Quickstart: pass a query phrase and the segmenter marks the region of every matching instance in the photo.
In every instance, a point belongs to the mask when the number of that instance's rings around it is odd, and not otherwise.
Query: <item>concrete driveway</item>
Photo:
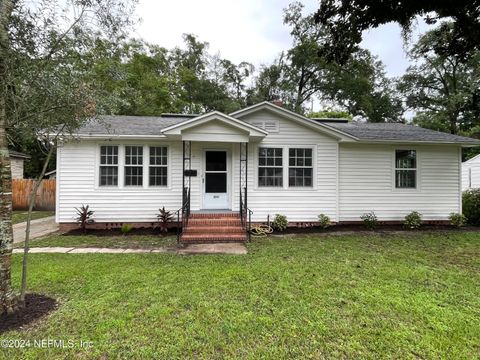
[[[31,221],[30,239],[35,239],[50,234],[59,230],[58,226],[55,222],[55,218],[56,217],[52,216]],[[14,243],[22,242],[25,240],[25,236],[26,222],[13,225],[13,231]]]

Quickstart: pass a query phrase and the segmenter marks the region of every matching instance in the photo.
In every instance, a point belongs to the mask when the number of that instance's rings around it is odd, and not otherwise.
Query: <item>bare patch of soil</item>
[[[25,306],[16,312],[12,314],[0,316],[0,334],[13,330],[23,330],[59,307],[56,300],[47,296],[40,294],[30,293],[32,294],[26,294],[25,299]]]

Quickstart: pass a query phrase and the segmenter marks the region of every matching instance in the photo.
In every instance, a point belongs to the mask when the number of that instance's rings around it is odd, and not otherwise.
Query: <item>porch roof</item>
[[[247,142],[251,140],[258,141],[264,138],[268,132],[255,126],[217,111],[215,111],[179,123],[163,129],[162,132],[165,136],[190,141],[204,141],[227,142]]]

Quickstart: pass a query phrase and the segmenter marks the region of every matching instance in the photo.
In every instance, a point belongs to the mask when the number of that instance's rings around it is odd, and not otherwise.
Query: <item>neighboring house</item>
[[[202,115],[179,115],[167,114],[160,117],[108,116],[99,121],[92,121],[78,132],[75,140],[63,144],[57,152],[57,203],[56,220],[65,228],[74,225],[75,207],[88,204],[95,213],[96,226],[114,223],[154,224],[159,207],[174,211],[183,207],[186,221],[190,209],[192,215],[182,240],[225,240],[244,239],[245,231],[237,228],[239,212],[245,221],[250,208],[252,222],[264,222],[278,213],[286,215],[291,224],[316,222],[319,214],[324,213],[337,223],[358,222],[362,214],[373,210],[381,221],[403,221],[405,215],[415,210],[421,213],[425,220],[447,220],[450,212],[461,212],[461,147],[480,146],[480,141],[402,124],[348,123],[331,120],[310,119],[268,102],[264,102],[229,114],[214,112]],[[230,231],[239,237],[228,238],[222,234]],[[201,210],[207,210],[215,215],[201,214],[196,214]]]
[[[462,163],[462,189],[463,191],[474,188],[480,188],[480,155],[478,155]]]
[[[24,177],[24,161],[30,159],[30,156],[27,155],[16,151],[10,150],[9,149],[9,153],[11,164],[12,179],[23,179]]]

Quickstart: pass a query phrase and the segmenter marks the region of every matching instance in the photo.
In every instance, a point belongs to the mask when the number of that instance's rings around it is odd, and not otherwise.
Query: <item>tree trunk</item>
[[[12,216],[12,191],[10,158],[9,158],[6,128],[7,123],[6,118],[7,70],[6,62],[8,43],[8,22],[13,8],[11,0],[2,0],[0,3],[0,314],[14,312],[18,307],[18,299],[14,293],[11,286],[11,259],[13,239]]]
[[[52,145],[49,150],[46,158],[41,172],[37,178],[29,196],[29,205],[26,228],[25,232],[24,253],[22,265],[22,277],[21,286],[20,299],[22,303],[25,301],[25,297],[27,284],[27,271],[28,257],[30,234],[30,229],[32,212],[35,202],[36,194],[44,176],[51,160],[52,155],[56,146]]]

